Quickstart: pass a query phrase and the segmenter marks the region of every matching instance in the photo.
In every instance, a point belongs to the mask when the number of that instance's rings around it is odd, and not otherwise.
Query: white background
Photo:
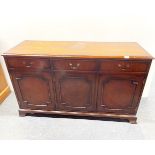
[[[45,40],[80,41],[118,41],[125,41],[138,42],[142,46],[155,57],[155,6],[152,0],[39,0],[0,0],[0,49],[1,53],[4,52],[13,46],[24,40]],[[143,95],[143,97],[147,97],[149,93],[151,82],[155,73],[155,64],[153,63],[146,85]],[[3,60],[1,57],[1,62],[5,71],[6,76],[10,86],[12,86]]]

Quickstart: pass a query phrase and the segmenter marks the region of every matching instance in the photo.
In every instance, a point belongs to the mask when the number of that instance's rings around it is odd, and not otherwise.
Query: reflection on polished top
[[[153,59],[153,57],[142,48],[138,43],[134,42],[94,42],[74,41],[23,41],[22,43],[4,53],[3,55],[7,55],[28,56],[44,56],[57,57],[61,57],[90,58],[125,58],[146,59]]]

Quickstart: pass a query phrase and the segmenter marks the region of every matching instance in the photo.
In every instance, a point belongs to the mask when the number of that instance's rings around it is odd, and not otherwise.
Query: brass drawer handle
[[[138,85],[138,82],[136,81],[132,81],[133,86],[134,85]]]
[[[118,67],[122,70],[124,71],[130,68],[130,65],[128,64],[123,65],[119,64],[118,63]]]
[[[26,65],[24,66],[28,68],[32,67],[33,62],[26,63],[26,61],[23,61],[23,64]]]
[[[77,70],[80,65],[78,62],[75,66],[71,63],[69,63],[70,68],[74,70],[75,70],[76,68]]]
[[[27,65],[24,67],[30,68],[31,66],[32,65]]]

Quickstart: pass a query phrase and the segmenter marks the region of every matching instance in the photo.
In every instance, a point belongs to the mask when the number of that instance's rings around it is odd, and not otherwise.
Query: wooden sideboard
[[[146,80],[153,57],[144,50],[141,46],[134,42],[125,43],[127,42],[118,43],[102,42],[77,42],[47,41],[25,41],[3,54],[13,85],[19,105],[19,115],[24,116],[28,113],[37,113],[52,114],[69,115],[84,116],[105,117],[127,119],[131,123],[136,123],[136,115]]]

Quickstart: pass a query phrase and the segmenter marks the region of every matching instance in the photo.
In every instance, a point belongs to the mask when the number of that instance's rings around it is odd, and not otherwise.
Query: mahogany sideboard
[[[136,123],[137,118],[136,115],[146,80],[153,57],[142,48],[138,43],[132,42],[74,42],[52,41],[25,41],[3,54],[19,105],[19,115],[24,116],[29,113],[59,114],[63,115],[86,116],[103,117],[126,119],[131,123]]]

